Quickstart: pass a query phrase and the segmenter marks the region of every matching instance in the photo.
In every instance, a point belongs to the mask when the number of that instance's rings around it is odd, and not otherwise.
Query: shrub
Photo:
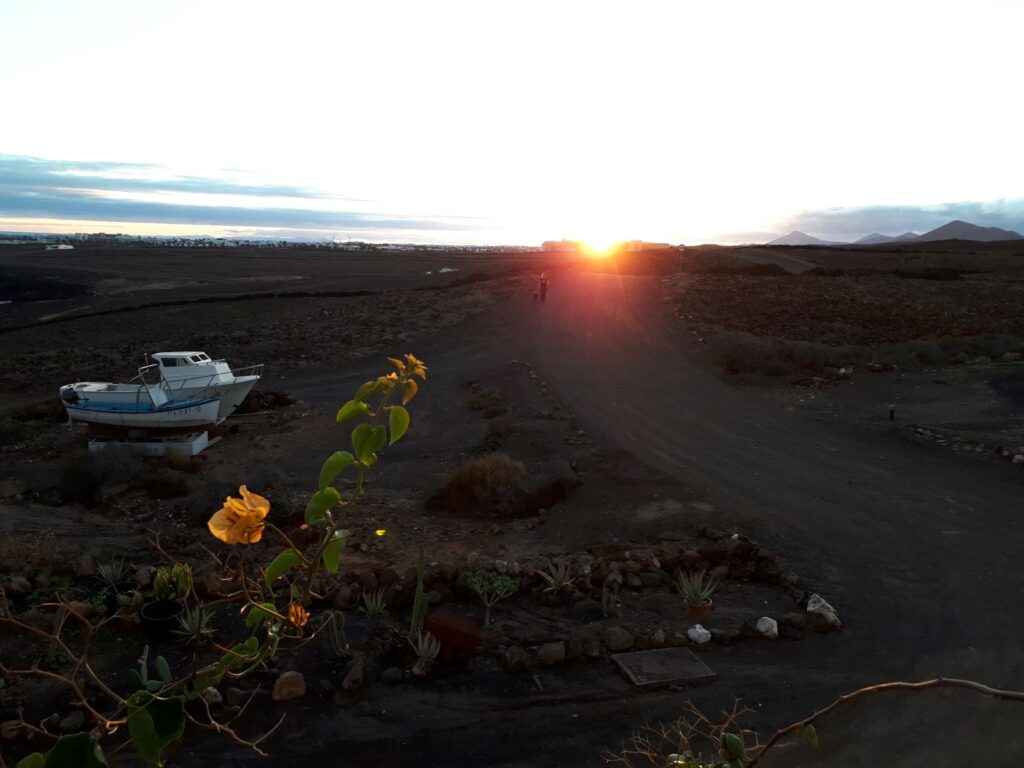
[[[525,471],[524,465],[503,453],[494,453],[482,457],[468,460],[459,467],[443,487],[427,503],[430,508],[441,508],[457,514],[462,514],[476,511],[481,507],[493,503],[498,497],[514,488],[522,477]]]

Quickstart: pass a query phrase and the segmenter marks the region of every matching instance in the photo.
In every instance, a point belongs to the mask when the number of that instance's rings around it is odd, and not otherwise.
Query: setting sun
[[[619,243],[617,241],[609,240],[594,239],[586,241],[580,242],[580,251],[585,255],[592,258],[604,258],[611,255]]]

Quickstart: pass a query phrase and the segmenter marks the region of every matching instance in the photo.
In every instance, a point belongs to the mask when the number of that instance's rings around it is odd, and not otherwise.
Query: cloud
[[[285,197],[309,199],[351,199],[288,185],[267,185],[245,184],[213,177],[185,176],[170,173],[167,169],[155,165],[115,162],[59,161],[24,156],[0,154],[0,187],[19,188],[27,191],[53,189],[84,189],[115,192],[185,192],[240,195],[256,197]]]
[[[175,176],[157,166],[141,164],[47,160],[23,156],[0,155],[0,217],[15,217],[120,222],[274,228],[297,230],[368,232],[404,232],[469,231],[483,229],[481,221],[468,218],[332,210],[324,201],[354,201],[294,186],[243,184],[213,177]],[[205,195],[232,195],[232,205],[207,205],[173,201],[173,193],[201,193]],[[239,197],[251,202],[250,206],[235,204]],[[289,201],[294,207],[280,206],[281,199]],[[168,200],[150,199],[167,193]]]
[[[1018,231],[1024,230],[1024,197],[983,202],[972,201],[954,202],[928,206],[871,206],[804,211],[779,223],[782,231],[798,230],[828,238],[844,239],[860,237],[873,232],[891,235],[912,231],[923,233],[957,219],[986,227],[996,227]]]

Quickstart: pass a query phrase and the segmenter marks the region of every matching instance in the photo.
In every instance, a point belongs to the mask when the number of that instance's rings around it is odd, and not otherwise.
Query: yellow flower
[[[242,498],[227,497],[224,506],[212,516],[208,523],[208,528],[215,537],[228,544],[253,544],[261,539],[264,527],[263,520],[270,510],[270,502],[265,498],[248,490],[243,484],[239,489]]]
[[[304,627],[308,623],[309,617],[308,611],[300,605],[296,603],[290,603],[288,613],[289,622],[293,625],[298,628]]]
[[[404,356],[407,363],[409,375],[418,375],[422,379],[426,380],[426,372],[427,368],[424,363],[411,354],[407,354]]]

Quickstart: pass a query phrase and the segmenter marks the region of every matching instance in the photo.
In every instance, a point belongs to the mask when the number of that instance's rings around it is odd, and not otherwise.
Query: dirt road
[[[430,411],[450,412],[455,400],[440,393],[455,390],[466,371],[516,357],[532,363],[598,442],[623,449],[634,460],[676,480],[684,498],[705,503],[674,520],[608,521],[594,508],[595,529],[615,525],[623,539],[701,522],[737,527],[777,550],[833,600],[845,623],[842,632],[800,643],[741,645],[707,657],[722,679],[692,694],[704,706],[720,706],[739,696],[757,712],[754,724],[764,733],[800,717],[852,688],[889,679],[921,679],[937,675],[972,678],[996,686],[1024,689],[1024,586],[1018,572],[1024,532],[1020,518],[1024,475],[1001,466],[959,461],[956,457],[800,413],[732,387],[687,360],[672,325],[661,318],[657,279],[578,273],[559,276],[543,305],[522,296],[416,347],[431,364]],[[432,691],[416,704],[381,701],[403,725],[391,734],[383,724],[341,744],[355,760],[414,750],[416,765],[584,766],[597,764],[600,746],[612,746],[638,724],[674,718],[688,695],[666,692],[619,700],[564,707],[481,712],[471,724],[444,716],[444,692]],[[821,724],[822,747],[813,754],[803,746],[779,754],[764,765],[875,766],[889,761],[902,766],[962,765],[972,761],[994,766],[1018,766],[1024,750],[1024,708],[963,693],[880,696]],[[358,371],[344,385],[324,379],[293,383],[305,399],[328,401],[361,377]],[[396,717],[406,706],[415,724]],[[466,739],[466,726],[480,738]]]

